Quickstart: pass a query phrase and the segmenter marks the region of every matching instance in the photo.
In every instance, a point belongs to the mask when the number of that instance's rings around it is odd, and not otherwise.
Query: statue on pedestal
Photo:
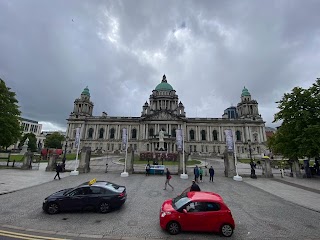
[[[29,138],[26,138],[25,143],[24,141],[24,146],[28,146],[29,140]]]
[[[164,141],[164,132],[165,131],[161,130],[159,132],[159,141],[162,142]]]

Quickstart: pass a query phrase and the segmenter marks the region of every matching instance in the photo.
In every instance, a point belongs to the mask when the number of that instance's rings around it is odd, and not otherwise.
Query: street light
[[[251,141],[249,138],[248,143],[248,145],[250,157],[251,174],[250,177],[254,179],[258,178],[257,177],[255,173],[255,168],[252,157],[252,150],[251,145]]]
[[[63,159],[62,160],[63,166],[65,166],[66,156],[67,147],[68,139],[70,138],[66,137],[65,142],[65,146]]]

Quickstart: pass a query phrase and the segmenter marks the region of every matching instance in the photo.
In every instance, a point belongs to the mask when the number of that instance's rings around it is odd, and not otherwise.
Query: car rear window
[[[111,191],[120,193],[124,191],[125,189],[124,187],[111,183],[108,182],[104,187],[109,190],[111,190]]]

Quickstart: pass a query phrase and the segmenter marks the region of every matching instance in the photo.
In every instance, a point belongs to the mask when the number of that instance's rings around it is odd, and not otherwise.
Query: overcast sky
[[[0,76],[17,95],[23,116],[43,123],[43,130],[66,129],[66,120],[73,109],[73,101],[79,97],[83,89],[88,85],[94,105],[94,115],[100,116],[103,110],[111,116],[140,116],[143,104],[148,101],[153,89],[160,83],[164,73],[184,105],[187,117],[221,117],[224,109],[239,102],[243,86],[247,87],[252,96],[259,104],[259,110],[267,126],[272,126],[273,116],[278,110],[276,102],[295,86],[308,87],[320,76],[320,1],[304,0],[227,1],[147,0],[108,1],[88,0],[0,0]]]

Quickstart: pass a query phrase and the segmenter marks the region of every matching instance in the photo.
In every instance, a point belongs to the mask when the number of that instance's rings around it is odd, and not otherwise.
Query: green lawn
[[[174,165],[178,165],[178,162],[177,161],[173,162],[175,161],[165,161],[164,160],[163,165],[169,166]],[[201,162],[197,160],[189,160],[191,161],[187,161],[187,165],[197,165],[198,163],[198,166]],[[134,164],[139,164],[146,165],[148,162],[149,161],[143,160],[134,160]],[[126,161],[123,159],[118,160],[121,162],[122,162]],[[158,164],[161,165],[162,165],[162,161],[159,161]],[[152,165],[153,163],[151,160],[149,163]]]

